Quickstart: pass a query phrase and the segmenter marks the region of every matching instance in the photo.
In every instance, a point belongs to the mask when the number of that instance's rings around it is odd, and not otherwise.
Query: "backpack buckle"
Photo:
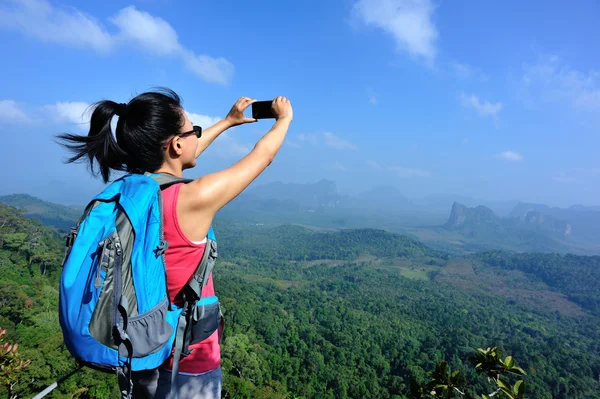
[[[73,244],[78,233],[76,227],[71,227],[69,232],[66,237],[66,241],[65,246],[67,247],[71,247]]]
[[[165,240],[161,240],[161,241],[154,251],[155,255],[157,258],[165,253],[168,248],[168,242]]]

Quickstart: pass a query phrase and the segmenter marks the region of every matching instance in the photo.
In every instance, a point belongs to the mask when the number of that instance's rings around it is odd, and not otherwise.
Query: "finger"
[[[252,100],[249,99],[248,101],[243,104],[243,108],[244,110],[246,109],[252,104],[257,101],[256,99]]]

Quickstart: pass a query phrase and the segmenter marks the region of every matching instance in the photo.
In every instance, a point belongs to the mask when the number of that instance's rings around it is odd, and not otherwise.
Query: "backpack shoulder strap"
[[[189,353],[188,348],[191,337],[191,332],[188,325],[193,321],[196,322],[202,317],[197,305],[201,297],[203,289],[214,266],[215,261],[218,256],[216,242],[213,238],[208,237],[203,255],[196,270],[186,285],[182,288],[182,298],[184,301],[184,307],[179,319],[174,346],[173,365],[171,372],[171,397],[178,398],[177,385],[180,358],[182,354],[185,356]],[[203,306],[202,311],[205,311]]]
[[[192,179],[180,178],[175,176],[164,174],[145,172],[144,175],[150,177],[154,180],[159,184],[161,190],[163,190],[170,186],[174,184],[181,183],[188,183],[194,180]]]

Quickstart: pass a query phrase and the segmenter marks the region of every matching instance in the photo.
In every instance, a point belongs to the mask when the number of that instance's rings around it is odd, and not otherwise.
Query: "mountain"
[[[448,220],[444,227],[451,230],[465,230],[467,229],[473,231],[476,229],[497,229],[502,227],[500,219],[496,216],[492,210],[486,207],[481,205],[474,208],[469,208],[456,202],[452,205],[452,209]]]
[[[346,198],[338,193],[335,182],[325,179],[312,183],[303,184],[293,183],[274,182],[251,188],[239,197],[242,199],[251,198],[262,200],[273,200],[285,202],[293,202],[302,207],[308,208],[331,207],[339,206]]]
[[[66,206],[45,201],[27,194],[14,194],[10,195],[0,196],[0,203],[19,209],[24,216],[28,218],[34,218],[43,222],[44,224],[52,226],[60,230],[67,230],[77,222],[83,211],[83,208]]]
[[[538,211],[528,211],[521,223],[525,228],[528,228],[558,237],[570,237],[572,232],[572,227],[568,222],[554,218]]]
[[[565,223],[550,218],[542,217],[532,212],[523,220],[516,218],[500,218],[490,209],[484,206],[470,208],[458,203],[454,203],[447,222],[442,227],[443,229],[460,235],[465,243],[465,249],[472,251],[483,251],[493,249],[502,249],[520,252],[556,252],[563,253],[568,252],[572,249],[564,239],[569,237],[564,235],[568,227]]]
[[[421,198],[413,199],[411,202],[417,207],[431,211],[441,211],[445,212],[456,202],[460,203],[468,207],[475,207],[482,205],[492,210],[496,214],[502,216],[508,216],[511,211],[518,203],[518,201],[493,201],[461,195],[453,194],[432,194]]]
[[[568,235],[574,239],[580,241],[595,243],[600,242],[600,211],[598,207],[590,207],[579,205],[572,206],[568,208],[549,207],[541,204],[519,203],[515,207],[511,212],[509,216],[523,221],[527,221],[529,212],[536,212],[533,214],[556,220],[564,221],[568,226]]]
[[[372,189],[359,194],[351,198],[348,202],[349,206],[359,208],[375,209],[389,211],[399,211],[416,208],[414,206],[408,198],[404,196],[400,190],[392,186],[377,186]]]

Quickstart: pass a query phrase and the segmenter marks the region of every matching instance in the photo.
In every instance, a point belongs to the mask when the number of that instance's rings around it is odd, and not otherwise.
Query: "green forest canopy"
[[[600,257],[589,257],[491,252],[456,259],[431,250],[412,239],[372,229],[320,234],[290,225],[273,229],[241,228],[229,223],[217,223],[215,228],[220,245],[220,256],[214,273],[216,290],[224,305],[226,328],[223,346],[224,393],[232,397],[408,398],[411,379],[424,383],[438,362],[446,360],[452,370],[460,370],[476,393],[492,392],[492,388],[485,378],[477,375],[467,361],[477,347],[498,346],[501,350],[516,357],[526,373],[527,398],[599,398],[600,336],[598,308]],[[14,386],[19,397],[30,397],[77,366],[64,347],[57,318],[58,282],[64,241],[57,233],[35,220],[27,220],[14,208],[0,205],[0,327],[8,330],[8,341],[20,343],[19,354],[32,363],[20,373],[20,382]],[[84,368],[57,388],[51,397],[114,397],[118,394],[113,376]],[[577,312],[547,309],[525,299],[532,295],[554,295]]]

